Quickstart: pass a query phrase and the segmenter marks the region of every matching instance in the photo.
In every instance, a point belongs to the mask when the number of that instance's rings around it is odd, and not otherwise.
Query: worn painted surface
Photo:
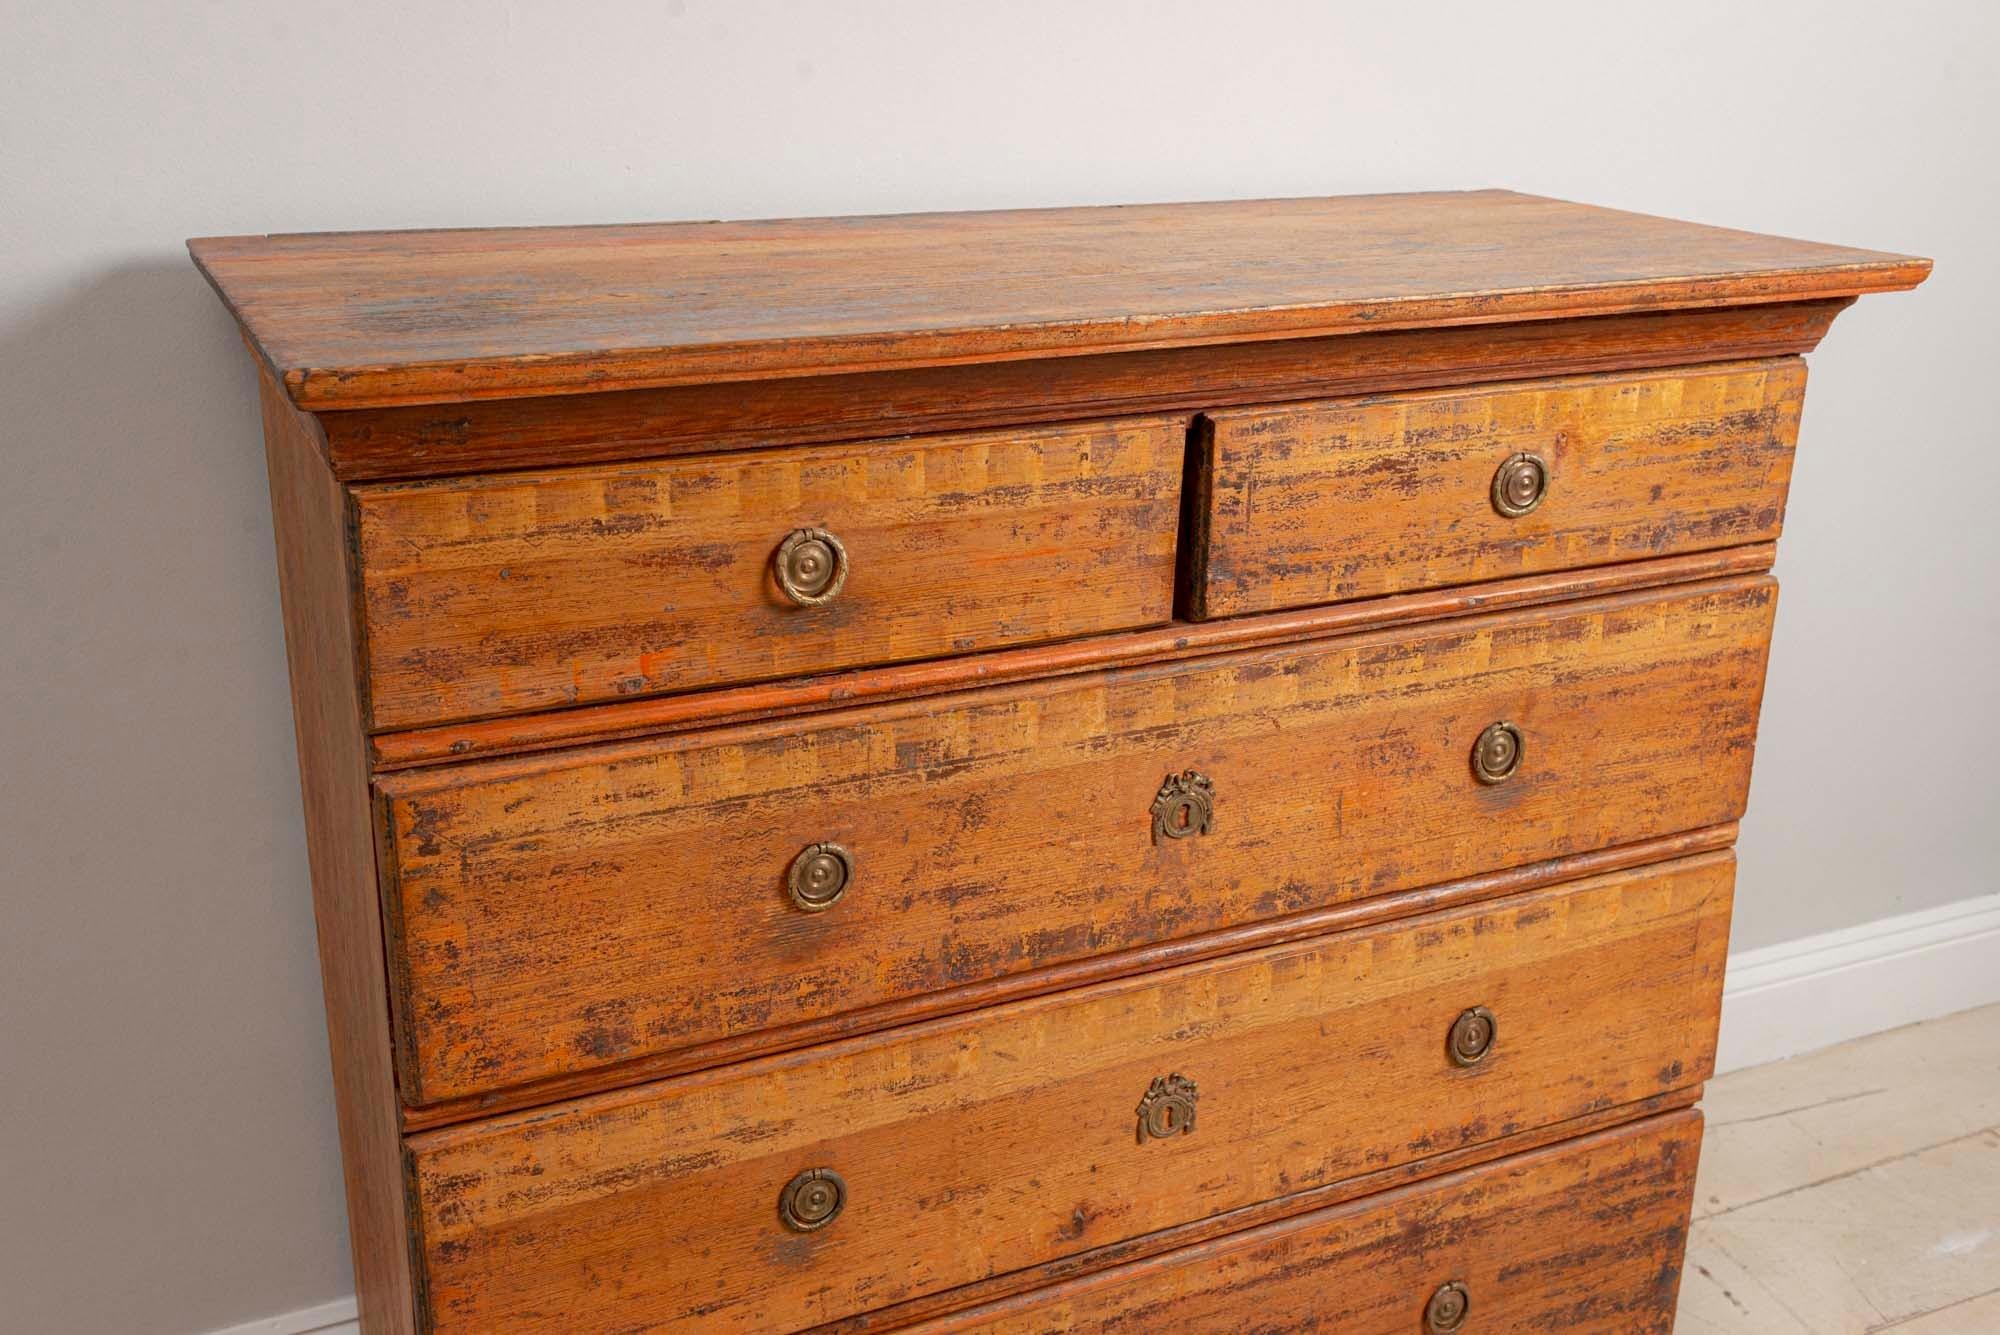
[[[1406,1187],[1413,1183],[1531,1152],[1652,1117],[1693,1107],[1705,1087],[1696,1085],[1543,1127],[1529,1128],[1185,1224],[1056,1259],[1029,1268],[812,1327],[816,1335],[856,1335],[897,1330],[944,1315],[991,1307],[1008,1299],[1099,1271],[1211,1242],[1314,1211]]]
[[[1747,790],[1775,585],[1756,577],[1320,642],[586,752],[384,777],[405,1099],[419,1104],[619,1062],[1102,953],[1737,819]],[[855,856],[856,881],[832,910],[804,914],[784,894],[784,870],[802,847],[837,841]],[[1165,777],[1193,767],[1215,783],[1215,818],[1209,835],[1154,841],[1150,807]],[[1522,770],[1497,787],[1475,781],[1468,755],[1481,730],[1499,718],[1516,723],[1528,741]]]
[[[518,1085],[434,1101],[401,1110],[404,1129],[413,1132],[594,1093],[611,1084],[636,1084],[718,1066],[753,1056],[795,1049],[1042,994],[1488,900],[1590,876],[1733,847],[1739,826],[1731,822],[1590,852],[1545,859],[1422,887],[1249,922],[1217,931],[1098,954],[920,994],[858,1010],[841,1010],[788,1026],[752,1031],[622,1062],[613,1069],[588,1068]]]
[[[1448,1150],[1702,1083],[1711,1069],[1734,866],[1717,853],[1482,905],[1169,970],[547,1109],[415,1136],[409,1143],[431,1318],[439,1331],[617,1328],[796,1329]],[[795,1234],[778,1222],[776,1200],[787,1180],[810,1167],[833,1168],[847,1183],[846,1211],[820,1232]],[[1142,1141],[1134,1109],[1153,1079],[1172,1072],[1197,1082],[1199,1117],[1193,1133]],[[1476,1003],[1495,1012],[1498,1038],[1482,1064],[1455,1067],[1444,1042],[1454,1017]]]
[[[1069,676],[1096,670],[1298,643],[1338,634],[1524,607],[1549,607],[1597,596],[1771,570],[1776,545],[1763,543],[1700,553],[1629,562],[1233,619],[1190,622],[981,654],[856,670],[679,695],[622,700],[603,705],[375,734],[369,739],[374,765],[381,772],[464,759],[510,755],[680,732],[706,726],[815,713],[840,706],[944,694],[974,686]]]
[[[1471,192],[751,222],[203,238],[190,249],[298,403],[312,409],[625,388],[1151,348],[1311,334],[1781,301],[1910,288],[1930,271],[1926,260],[1714,228],[1491,189]]]
[[[366,747],[354,668],[355,644],[345,555],[347,499],[324,465],[313,420],[293,408],[275,381],[264,375],[260,390],[274,520],[280,537],[277,554],[311,878],[348,1210],[348,1223],[361,1320],[370,1335],[403,1335],[414,1330],[417,1276],[407,1241],[400,1138],[370,810]]]
[[[1019,1335],[1055,1331],[1141,1332],[1231,1330],[1407,1335],[1424,1330],[1425,1303],[1447,1281],[1463,1284],[1470,1300],[1466,1330],[1665,1335],[1672,1327],[1701,1131],[1700,1114],[1684,1111],[1112,1270],[1020,1298],[907,1328],[923,1335]]]
[[[1815,347],[1851,296],[1801,302],[1357,333],[1335,336],[684,386],[583,395],[553,395],[321,413],[327,453],[337,475],[348,480],[424,477],[652,457],[1168,411],[1186,415],[1226,407],[1398,389],[1802,354]]]
[[[1170,617],[1184,421],[1146,418],[845,447],[787,450],[525,476],[502,476],[356,489],[361,596],[372,725],[382,729],[946,655],[1158,623]],[[774,552],[795,529],[828,529],[845,545],[850,569],[843,588],[826,606],[800,606],[784,597],[769,568]]]
[[[1549,1148],[1692,1104],[1711,1063],[1736,816],[1742,811],[1774,596],[1769,569],[1797,395],[1797,364],[1856,295],[1918,284],[1930,263],[1489,193],[800,222],[216,239],[191,245],[260,357],[300,750],[364,1329],[891,1329],[977,1307],[961,1326],[1229,1326],[1415,1328],[1431,1265],[1453,1253],[1474,1289],[1473,1327],[1651,1330],[1671,1296],[1687,1199],[1666,1147],[1692,1123]],[[1536,524],[1481,535],[1461,509],[1493,467],[1479,450],[1555,426],[1558,470]],[[765,563],[797,527],[834,529],[854,560],[843,598],[816,611],[781,602]],[[856,853],[857,883],[823,915],[788,906],[783,869],[803,845],[833,838]],[[1211,833],[1155,843],[1147,808],[1164,775],[1194,768],[1216,785]],[[849,1211],[822,1233],[783,1231],[777,1189],[815,1164],[848,1176]],[[1142,1145],[1133,1110],[1150,1080],[1179,1071],[1200,1084],[1198,1131]],[[1528,738],[1523,772],[1495,788],[1471,781],[1471,739],[1503,717]],[[1445,1029],[1472,1003],[1499,1014],[1497,1055],[1469,1072],[1446,1062]],[[1216,469],[1185,469],[1195,416],[1218,424]],[[1249,465],[1291,473],[1254,515]]]
[[[1217,412],[1205,420],[1200,443],[1206,469],[1188,593],[1193,616],[1216,617],[1363,598],[1517,575],[1775,540],[1781,527],[1806,379],[1804,362],[1792,359],[1668,372],[1566,378],[1509,385]],[[1533,453],[1547,464],[1544,498],[1528,514],[1505,516],[1491,501],[1495,472],[1516,453]]]

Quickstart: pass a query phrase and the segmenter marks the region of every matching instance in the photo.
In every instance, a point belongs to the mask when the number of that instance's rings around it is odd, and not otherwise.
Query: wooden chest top
[[[1529,320],[1844,297],[1914,286],[1930,271],[1928,260],[1728,230],[1498,190],[1488,191],[825,219],[199,238],[190,249],[296,405],[317,410],[697,384],[1332,335],[1366,330]]]

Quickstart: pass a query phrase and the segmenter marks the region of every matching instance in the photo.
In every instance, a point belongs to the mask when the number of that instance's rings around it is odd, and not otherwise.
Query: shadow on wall
[[[231,320],[184,255],[111,268],[57,299],[15,314],[0,290],[0,401],[6,486],[0,489],[0,628],[7,664],[0,678],[7,744],[0,748],[0,847],[5,849],[7,928],[0,936],[0,1124],[9,1200],[36,1206],[0,1212],[0,1285],[18,1329],[82,1331],[212,1327],[336,1297],[351,1290],[253,371]]]

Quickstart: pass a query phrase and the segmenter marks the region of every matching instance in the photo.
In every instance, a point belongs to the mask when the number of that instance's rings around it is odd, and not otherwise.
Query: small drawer
[[[688,457],[655,463],[354,488],[352,492],[370,725],[383,730],[985,650],[1162,622],[1169,619],[1186,420],[1151,418],[844,446]]]
[[[1806,377],[1803,361],[1789,359],[1670,371],[1592,376],[1215,412],[1199,425],[1187,579],[1187,614],[1198,620],[1368,598],[1471,582],[1775,540],[1781,526]]]
[[[1388,925],[1231,956],[408,1139],[409,1173],[428,1324],[436,1332],[544,1329],[557,1312],[565,1329],[797,1330],[1464,1147],[1700,1084],[1710,1073],[1727,940],[1733,860],[1715,853]]]
[[[825,1038],[869,1007],[979,986],[1041,968],[1738,819],[1745,801],[1776,586],[1758,577],[960,694],[533,758],[408,772],[381,778],[384,878],[404,1100],[417,1107],[564,1076],[577,1083],[618,1063],[730,1042],[729,1060],[763,1046]]]
[[[905,1329],[915,1335],[1040,1335],[1052,1331],[1322,1331],[1356,1335],[1443,1335],[1509,1331],[1560,1331],[1567,1335],[1666,1335],[1673,1327],[1703,1121],[1697,1112],[1672,1114],[1114,1269]]]

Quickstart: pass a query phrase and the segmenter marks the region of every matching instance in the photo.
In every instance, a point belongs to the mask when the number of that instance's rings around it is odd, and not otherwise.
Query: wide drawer
[[[1681,370],[1579,377],[1215,412],[1200,425],[1186,612],[1198,620],[1360,598],[1776,539],[1781,526],[1806,378],[1804,362],[1795,358]]]
[[[410,1179],[428,1315],[438,1331],[622,1329],[790,1330],[847,1316],[1477,1143],[1696,1085],[1709,1076],[1727,941],[1733,860],[1718,852],[1459,910],[1172,969],[409,1139]]]
[[[1199,933],[1732,821],[1744,808],[1776,586],[1755,577],[743,727],[572,754],[391,775],[381,781],[391,964],[406,1103],[431,1103],[682,1050]],[[1522,749],[1511,777],[1482,783],[1473,755],[1504,724]]]
[[[359,487],[352,491],[370,726],[386,729],[981,650],[1160,622],[1171,616],[1174,546],[1185,445],[1185,419],[1149,418],[810,449],[788,449],[546,473]]]
[[[1700,1114],[1687,1110],[1132,1264],[906,1329],[926,1335],[1018,1335],[1056,1331],[1181,1331],[1338,1332],[1342,1335],[1418,1335],[1426,1331],[1538,1331],[1635,1335],[1672,1330],[1702,1128]]]

